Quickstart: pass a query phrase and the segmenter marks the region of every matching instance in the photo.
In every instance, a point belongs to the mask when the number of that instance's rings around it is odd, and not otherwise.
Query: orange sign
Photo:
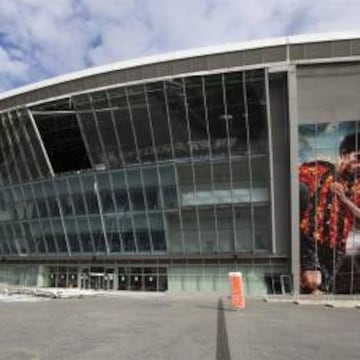
[[[233,309],[244,309],[245,307],[245,300],[243,287],[242,274],[241,272],[232,272],[228,274],[230,275],[229,276],[231,291],[231,301]]]

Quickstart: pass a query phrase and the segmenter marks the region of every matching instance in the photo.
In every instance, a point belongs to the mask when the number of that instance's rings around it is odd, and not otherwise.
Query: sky
[[[185,49],[295,34],[360,30],[360,0],[354,0],[0,0],[0,92],[45,79],[90,67],[133,58]]]

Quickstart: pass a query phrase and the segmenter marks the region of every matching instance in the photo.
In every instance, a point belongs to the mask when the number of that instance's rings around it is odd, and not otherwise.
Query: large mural
[[[360,292],[360,122],[356,121],[345,121],[347,122],[299,125],[299,180],[300,202],[300,240],[301,262],[301,287],[303,293],[331,292],[336,293],[353,293]]]

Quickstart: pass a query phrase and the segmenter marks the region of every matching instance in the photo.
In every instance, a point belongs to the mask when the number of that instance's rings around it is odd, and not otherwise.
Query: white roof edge
[[[183,50],[127,60],[89,68],[82,70],[58,76],[24,86],[4,92],[0,94],[0,101],[14,96],[19,95],[42,88],[49,86],[108,72],[113,71],[126,69],[144,65],[159,63],[173,60],[177,60],[200,56],[252,49],[294,44],[308,43],[339,40],[343,40],[360,38],[360,31],[354,32],[337,32],[327,33],[301,34],[292,36],[271,38],[219,45]]]

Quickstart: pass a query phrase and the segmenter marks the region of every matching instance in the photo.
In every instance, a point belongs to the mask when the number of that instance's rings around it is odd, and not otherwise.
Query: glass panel
[[[92,234],[94,242],[95,250],[96,253],[102,253],[106,252],[105,239],[104,231],[103,230],[100,217],[91,216],[90,221],[90,225],[92,230]]]
[[[234,238],[233,223],[233,219],[232,208],[221,207],[217,207],[216,210],[217,221],[219,236],[219,248],[220,252],[234,251]]]
[[[79,177],[71,177],[67,179],[68,181],[69,189],[71,196],[75,214],[80,215],[84,214],[86,213],[86,209],[84,200],[83,196],[80,182]]]
[[[23,188],[23,194],[25,202],[25,217],[28,219],[33,219],[37,217],[38,217],[37,207],[33,196],[32,185],[24,185]]]
[[[230,117],[225,115],[224,98],[222,80],[222,74],[218,75],[213,75],[205,77],[206,105],[207,103],[209,126],[210,138],[213,157],[217,158],[218,157],[222,158],[228,156],[226,122],[230,121]]]
[[[167,113],[165,96],[163,84],[159,82],[146,85],[147,96],[148,98],[149,109],[151,117],[151,122],[153,130],[155,144],[155,148],[158,160],[163,160],[172,158],[171,140],[170,135],[170,130],[168,127],[168,115]]]
[[[187,158],[190,156],[189,147],[189,136],[187,128],[186,112],[185,110],[184,93],[183,84],[181,79],[173,79],[165,82],[165,89],[167,98],[170,121],[171,127],[171,131],[176,159]]]
[[[91,175],[86,175],[79,178],[82,183],[87,210],[89,214],[94,214],[99,212],[98,200],[96,195],[94,185],[95,187],[95,178]]]
[[[185,250],[188,253],[200,253],[199,234],[200,236],[197,221],[197,215],[195,210],[187,210],[182,212],[182,217],[184,234]]]
[[[263,71],[250,71],[245,73],[246,81],[246,93],[248,114],[251,154],[264,154],[268,153],[268,137],[267,122],[266,107],[264,73]]]
[[[255,250],[271,250],[271,216],[270,207],[268,206],[266,207],[255,207],[254,210],[255,234]]]
[[[44,238],[45,243],[46,241],[46,246],[48,250],[48,252],[53,254],[57,253],[55,242],[52,229],[51,222],[50,220],[44,220],[40,222],[43,230]]]
[[[13,196],[10,190],[11,189],[3,189],[0,193],[0,220],[2,221],[6,221],[10,220],[15,219],[15,211],[13,205]]]
[[[71,252],[74,253],[78,253],[81,251],[77,228],[76,223],[74,219],[66,219],[65,222],[65,226],[70,247]]]
[[[188,110],[188,116],[191,139],[192,153],[194,157],[209,157],[209,141],[204,104],[202,78],[200,77],[192,77],[190,78],[185,78],[185,84],[186,98]]]
[[[118,253],[122,251],[121,236],[121,234],[118,229],[117,218],[113,216],[106,216],[105,220],[105,224],[110,250],[113,253]]]
[[[114,129],[114,123],[113,125],[112,115],[110,111],[96,111],[96,118],[98,123],[99,129],[103,142],[104,146],[109,167],[114,168],[122,166],[119,150],[117,145],[117,141],[115,133],[116,129]]]
[[[110,102],[112,107],[114,107],[113,112],[115,123],[119,137],[120,144],[124,159],[126,164],[133,164],[139,162],[137,151],[136,152],[135,140],[130,120],[130,116],[127,101],[126,95],[123,88],[109,90]]]
[[[127,218],[119,218],[119,228],[121,232],[122,236],[123,244],[123,250],[126,252],[135,252],[136,250],[135,240],[134,236],[132,223],[130,218],[126,217]]]
[[[144,90],[143,86],[133,86],[128,88],[128,96],[136,138],[139,152],[140,160],[144,163],[149,162],[153,162],[155,158],[149,121]]]
[[[43,237],[41,224],[37,221],[33,221],[29,223],[33,239],[34,239],[35,246],[37,250],[37,252],[41,254],[46,253],[46,250],[44,241]]]
[[[22,223],[24,234],[24,235],[26,238],[28,245],[30,255],[31,254],[36,254],[36,246],[32,236],[30,227],[28,222],[24,222]]]
[[[253,243],[251,215],[251,209],[243,207],[237,207],[234,209],[235,213],[236,239],[236,250],[240,251],[245,250],[249,251],[253,250]]]
[[[28,248],[27,241],[25,237],[22,229],[20,223],[13,223],[13,233],[14,239],[18,246],[19,252],[21,254],[27,254],[28,252]]]
[[[115,206],[114,204],[112,191],[110,185],[110,183],[109,174],[105,173],[101,174],[97,174],[96,176],[100,197],[101,199],[102,209],[104,213],[110,213],[115,212]]]
[[[215,213],[213,207],[208,209],[199,209],[199,218],[200,230],[202,246],[202,252],[207,253],[214,253],[218,251],[218,242],[217,238]]]
[[[268,157],[262,157],[260,158],[252,158],[252,175],[253,173],[252,185],[253,189],[252,190],[253,202],[265,202],[265,203],[270,201],[270,191],[269,168],[269,161]]]
[[[171,209],[178,207],[178,197],[176,185],[175,174],[173,166],[161,166],[159,169],[162,188],[164,205],[163,203],[162,208]]]
[[[50,176],[50,170],[46,161],[44,153],[42,149],[37,135],[36,134],[33,124],[31,122],[27,112],[22,110],[19,110],[20,117],[24,136],[24,139],[27,139],[30,145],[31,151],[26,153],[27,155],[27,163],[30,169],[39,169],[38,176],[41,177]]]
[[[45,199],[43,190],[42,185],[41,183],[35,183],[31,186],[33,186],[33,191],[37,206],[38,212],[39,217],[41,217],[45,218],[50,216],[49,212],[48,211],[47,204]]]
[[[22,194],[22,190],[20,186],[13,186],[12,189],[12,193],[14,201],[14,203],[12,204],[14,207],[15,218],[18,219],[24,219],[25,215],[25,208]]]
[[[89,222],[87,218],[82,217],[78,217],[77,220],[77,224],[82,247],[84,253],[92,253],[94,252],[93,245],[93,241],[91,231],[89,227]]]
[[[72,215],[74,214],[72,201],[67,184],[67,183],[66,179],[56,179],[54,180],[57,191],[61,206],[62,210],[64,216]]]
[[[59,205],[56,194],[53,181],[46,181],[44,182],[43,183],[43,188],[48,207],[50,214],[50,216],[54,217],[58,217],[60,216],[59,209]]]
[[[227,105],[228,127],[230,139],[229,138],[232,155],[247,154],[247,129],[245,112],[244,95],[243,73],[234,73],[226,74],[224,79],[225,83],[226,99]]]
[[[125,181],[125,176],[123,171],[118,171],[110,174],[112,182],[114,194],[115,203],[117,211],[120,212],[129,211],[129,199]]]
[[[14,116],[13,119],[14,125],[16,128],[17,133],[21,140],[21,144],[23,151],[23,156],[26,162],[27,169],[30,173],[31,179],[37,179],[41,175],[38,170],[41,165],[36,163],[37,159],[36,160],[35,152],[33,148],[29,142],[29,136],[26,131],[24,122],[28,122],[28,120],[22,116]],[[42,158],[42,163],[44,160]]]
[[[6,122],[9,135],[12,142],[13,152],[18,172],[20,176],[22,182],[25,182],[31,179],[28,174],[27,169],[28,164],[26,162],[26,158],[22,148],[22,143],[18,134],[14,126],[14,122],[17,118],[16,112],[12,112],[9,114],[8,112],[7,120]]]
[[[94,116],[93,112],[82,112],[78,114],[79,120],[87,143],[88,145],[88,149],[90,153],[90,157],[93,161],[96,168],[102,168],[106,167],[107,162],[104,154],[102,148],[98,133]]]
[[[180,218],[178,212],[166,212],[165,215],[166,226],[167,232],[167,243],[169,247],[169,252],[174,253],[182,253],[184,252]]]
[[[52,221],[54,232],[54,233],[58,247],[60,253],[68,253],[68,251],[67,247],[66,240],[64,233],[63,227],[61,221],[57,219],[55,219]]]

